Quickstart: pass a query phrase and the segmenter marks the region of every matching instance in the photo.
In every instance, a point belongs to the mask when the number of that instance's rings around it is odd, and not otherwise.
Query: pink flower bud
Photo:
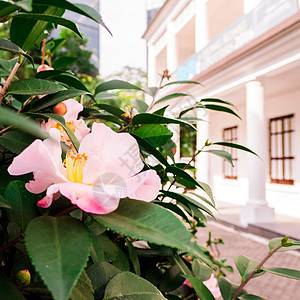
[[[55,70],[53,68],[45,64],[40,65],[37,69],[37,72],[51,70]]]
[[[61,102],[59,103],[53,107],[53,112],[56,114],[63,116],[67,113],[67,107],[65,103]]]

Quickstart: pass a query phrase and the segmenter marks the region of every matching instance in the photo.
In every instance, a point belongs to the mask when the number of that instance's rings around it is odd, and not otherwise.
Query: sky
[[[146,29],[146,0],[101,0],[100,7],[102,19],[113,34],[113,37],[103,28],[100,29],[100,76],[105,77],[121,71],[126,66],[140,68],[144,71],[146,71],[146,60],[147,58],[146,43],[142,36]]]

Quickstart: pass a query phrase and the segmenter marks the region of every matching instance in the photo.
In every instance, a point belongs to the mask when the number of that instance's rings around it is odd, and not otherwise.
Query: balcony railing
[[[201,51],[195,53],[179,66],[172,76],[173,80],[188,80],[207,69],[219,61],[251,41],[294,14],[298,12],[298,0],[263,0],[256,8],[233,23],[221,33],[207,44]]]

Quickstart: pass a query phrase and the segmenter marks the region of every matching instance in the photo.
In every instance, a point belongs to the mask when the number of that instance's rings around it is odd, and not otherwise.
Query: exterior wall
[[[246,214],[250,214],[247,209],[254,208],[253,215],[262,207],[258,222],[268,222],[266,214],[269,214],[271,220],[272,210],[267,206],[274,207],[276,213],[299,218],[300,204],[300,170],[299,166],[300,140],[300,107],[297,102],[300,96],[300,88],[297,81],[300,76],[300,41],[297,37],[300,33],[300,20],[299,7],[296,0],[243,0],[210,0],[178,1],[172,9],[166,5],[176,2],[170,0],[165,3],[165,19],[168,15],[174,24],[173,33],[176,38],[176,44],[172,37],[154,33],[155,25],[158,32],[162,32],[169,26],[161,20],[161,28],[158,21],[148,30],[150,44],[159,49],[164,45],[176,60],[178,67],[172,79],[177,80],[191,79],[202,82],[205,87],[194,87],[190,85],[175,91],[192,93],[198,99],[212,97],[230,101],[236,106],[242,121],[228,114],[213,112],[209,112],[209,141],[223,141],[223,128],[238,126],[238,143],[247,146],[255,140],[257,134],[257,141],[264,140],[266,144],[255,142],[263,146],[258,148],[263,161],[244,151],[238,151],[237,158],[238,180],[224,179],[223,160],[211,154],[200,155],[196,163],[201,167],[201,172],[197,173],[197,178],[204,181],[199,175],[204,174],[203,178],[208,178],[208,182],[212,187],[217,201],[241,205]],[[264,126],[267,133],[269,119],[294,113],[292,140],[292,154],[295,158],[293,162],[293,173],[294,185],[287,185],[270,183],[269,168],[269,139],[258,128],[255,132],[249,121],[257,114],[263,117],[260,126]],[[190,8],[192,6],[203,9],[201,13],[190,14]],[[251,87],[250,82],[254,82],[260,92],[250,91]],[[262,172],[251,173],[255,166],[262,166]],[[200,142],[203,138],[199,129],[197,148],[201,148]],[[206,44],[199,41],[197,34],[206,38]],[[255,162],[249,168],[249,161]],[[256,183],[262,183],[259,190]],[[182,45],[189,51],[184,52]],[[176,49],[172,49],[171,45],[176,45]],[[196,27],[201,23],[201,30]],[[260,100],[257,103],[256,94]],[[170,62],[167,56],[165,60]]]

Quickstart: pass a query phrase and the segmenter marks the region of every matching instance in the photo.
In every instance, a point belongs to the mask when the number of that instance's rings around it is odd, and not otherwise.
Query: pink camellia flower
[[[53,68],[46,64],[44,64],[40,65],[37,69],[37,72],[51,70],[55,70]]]
[[[210,291],[215,298],[217,298],[221,296],[220,289],[218,286],[218,282],[214,275],[215,274],[211,274],[210,278],[208,280],[204,281],[203,282],[203,283]]]
[[[203,282],[203,283],[209,290],[214,297],[217,298],[221,296],[220,290],[218,286],[217,280],[214,275],[215,274],[211,274],[210,278],[208,280],[204,281]],[[192,287],[188,279],[185,279],[184,283],[183,284],[188,286],[188,287],[192,288]],[[198,298],[199,300],[201,299],[199,298]]]
[[[74,133],[79,142],[90,132],[90,130],[82,119],[77,119],[79,112],[83,111],[83,106],[79,102],[74,99],[70,99],[62,102],[66,107],[66,112],[63,116],[65,120],[67,125]],[[42,122],[42,127],[45,131],[49,132],[51,128],[56,128],[60,131],[61,135],[61,140],[69,146],[73,145],[72,144],[68,136],[65,131],[61,126],[61,125],[54,120],[49,118],[48,122]]]
[[[138,144],[129,133],[116,133],[104,124],[93,123],[92,132],[84,137],[80,145],[78,153],[71,149],[67,154],[64,163],[61,159],[60,131],[52,127],[49,132],[52,139],[36,140],[14,159],[7,171],[12,175],[20,175],[33,172],[34,179],[26,184],[27,190],[37,194],[47,190],[45,197],[39,201],[38,205],[45,208],[50,206],[52,202],[62,195],[69,199],[72,203],[84,211],[97,214],[106,214],[112,212],[118,207],[120,198],[128,197],[134,199],[148,202],[154,200],[158,194],[161,183],[158,174],[153,170],[140,171],[145,167],[140,157]]]

